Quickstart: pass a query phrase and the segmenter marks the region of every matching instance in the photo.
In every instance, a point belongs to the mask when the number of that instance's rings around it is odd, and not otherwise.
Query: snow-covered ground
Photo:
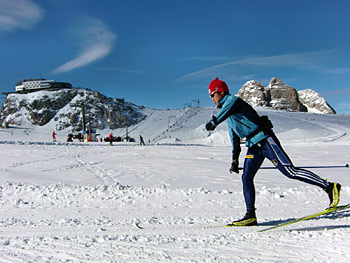
[[[240,176],[229,172],[231,153],[226,124],[221,124],[213,134],[205,131],[204,124],[217,109],[210,108],[165,111],[145,109],[149,116],[144,122],[128,129],[130,135],[137,139],[140,134],[145,138],[146,146],[140,146],[136,143],[114,143],[113,148],[106,143],[65,143],[68,131],[58,131],[56,143],[51,142],[52,127],[20,127],[0,130],[0,262],[217,262],[350,262],[350,211],[329,215],[262,233],[257,231],[273,225],[322,210],[328,206],[329,199],[323,190],[285,177],[276,170],[260,170],[255,179],[257,195],[256,203],[259,226],[255,227],[229,228],[219,227],[243,216],[245,212]],[[342,165],[349,163],[350,149],[350,115],[324,115],[275,111],[259,109],[260,114],[268,114],[274,123],[275,131],[296,166],[321,165]],[[341,204],[350,203],[350,168],[313,169],[319,176],[342,184]],[[123,135],[124,130],[114,130],[114,135]],[[103,136],[107,136],[110,131],[98,131]],[[239,161],[243,163],[245,146]],[[271,166],[268,161],[263,166]]]

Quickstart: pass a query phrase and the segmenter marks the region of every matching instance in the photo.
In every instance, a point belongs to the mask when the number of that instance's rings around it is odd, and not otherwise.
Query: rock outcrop
[[[79,131],[83,130],[84,124],[95,129],[114,129],[129,126],[137,123],[147,117],[140,112],[141,107],[126,102],[122,99],[113,99],[105,96],[98,92],[81,89],[64,89],[56,91],[39,91],[26,94],[18,94],[16,93],[8,94],[2,106],[0,121],[0,126],[17,125],[15,126],[32,125],[45,126],[43,125],[52,124],[53,128],[59,131],[64,129],[70,127],[72,131]]]
[[[331,114],[335,114],[334,110],[321,95],[312,90],[298,91],[289,85],[285,85],[279,78],[272,78],[267,88],[257,81],[253,80],[246,82],[238,92],[238,96],[240,97],[254,107],[268,107],[277,110],[283,110],[305,112],[309,111],[313,112]]]
[[[327,102],[320,94],[310,89],[306,89],[304,90],[298,91],[299,99],[308,109],[308,111],[313,112],[329,114],[336,114],[336,112]]]

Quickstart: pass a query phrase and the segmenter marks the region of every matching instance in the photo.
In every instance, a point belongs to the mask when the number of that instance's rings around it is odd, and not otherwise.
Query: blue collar
[[[227,99],[229,94],[226,94],[219,102],[221,106],[218,106],[218,108],[221,108],[224,103],[225,103]]]

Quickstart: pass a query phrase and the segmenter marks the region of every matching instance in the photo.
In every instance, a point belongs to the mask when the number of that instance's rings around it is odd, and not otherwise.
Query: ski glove
[[[212,116],[212,120],[207,123],[206,126],[205,125],[207,131],[211,131],[215,130],[215,129],[217,125],[215,124],[216,118],[215,116]]]
[[[233,158],[230,170],[229,169],[230,173],[233,173],[234,172],[238,174],[239,172],[239,164],[238,157],[233,157]]]

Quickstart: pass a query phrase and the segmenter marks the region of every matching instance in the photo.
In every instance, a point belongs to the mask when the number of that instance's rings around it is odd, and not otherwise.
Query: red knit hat
[[[220,92],[224,91],[225,92],[229,92],[229,90],[227,84],[223,81],[218,79],[218,77],[216,77],[216,79],[212,81],[211,82],[209,85],[208,90],[209,88],[209,95],[210,95],[216,92]]]

